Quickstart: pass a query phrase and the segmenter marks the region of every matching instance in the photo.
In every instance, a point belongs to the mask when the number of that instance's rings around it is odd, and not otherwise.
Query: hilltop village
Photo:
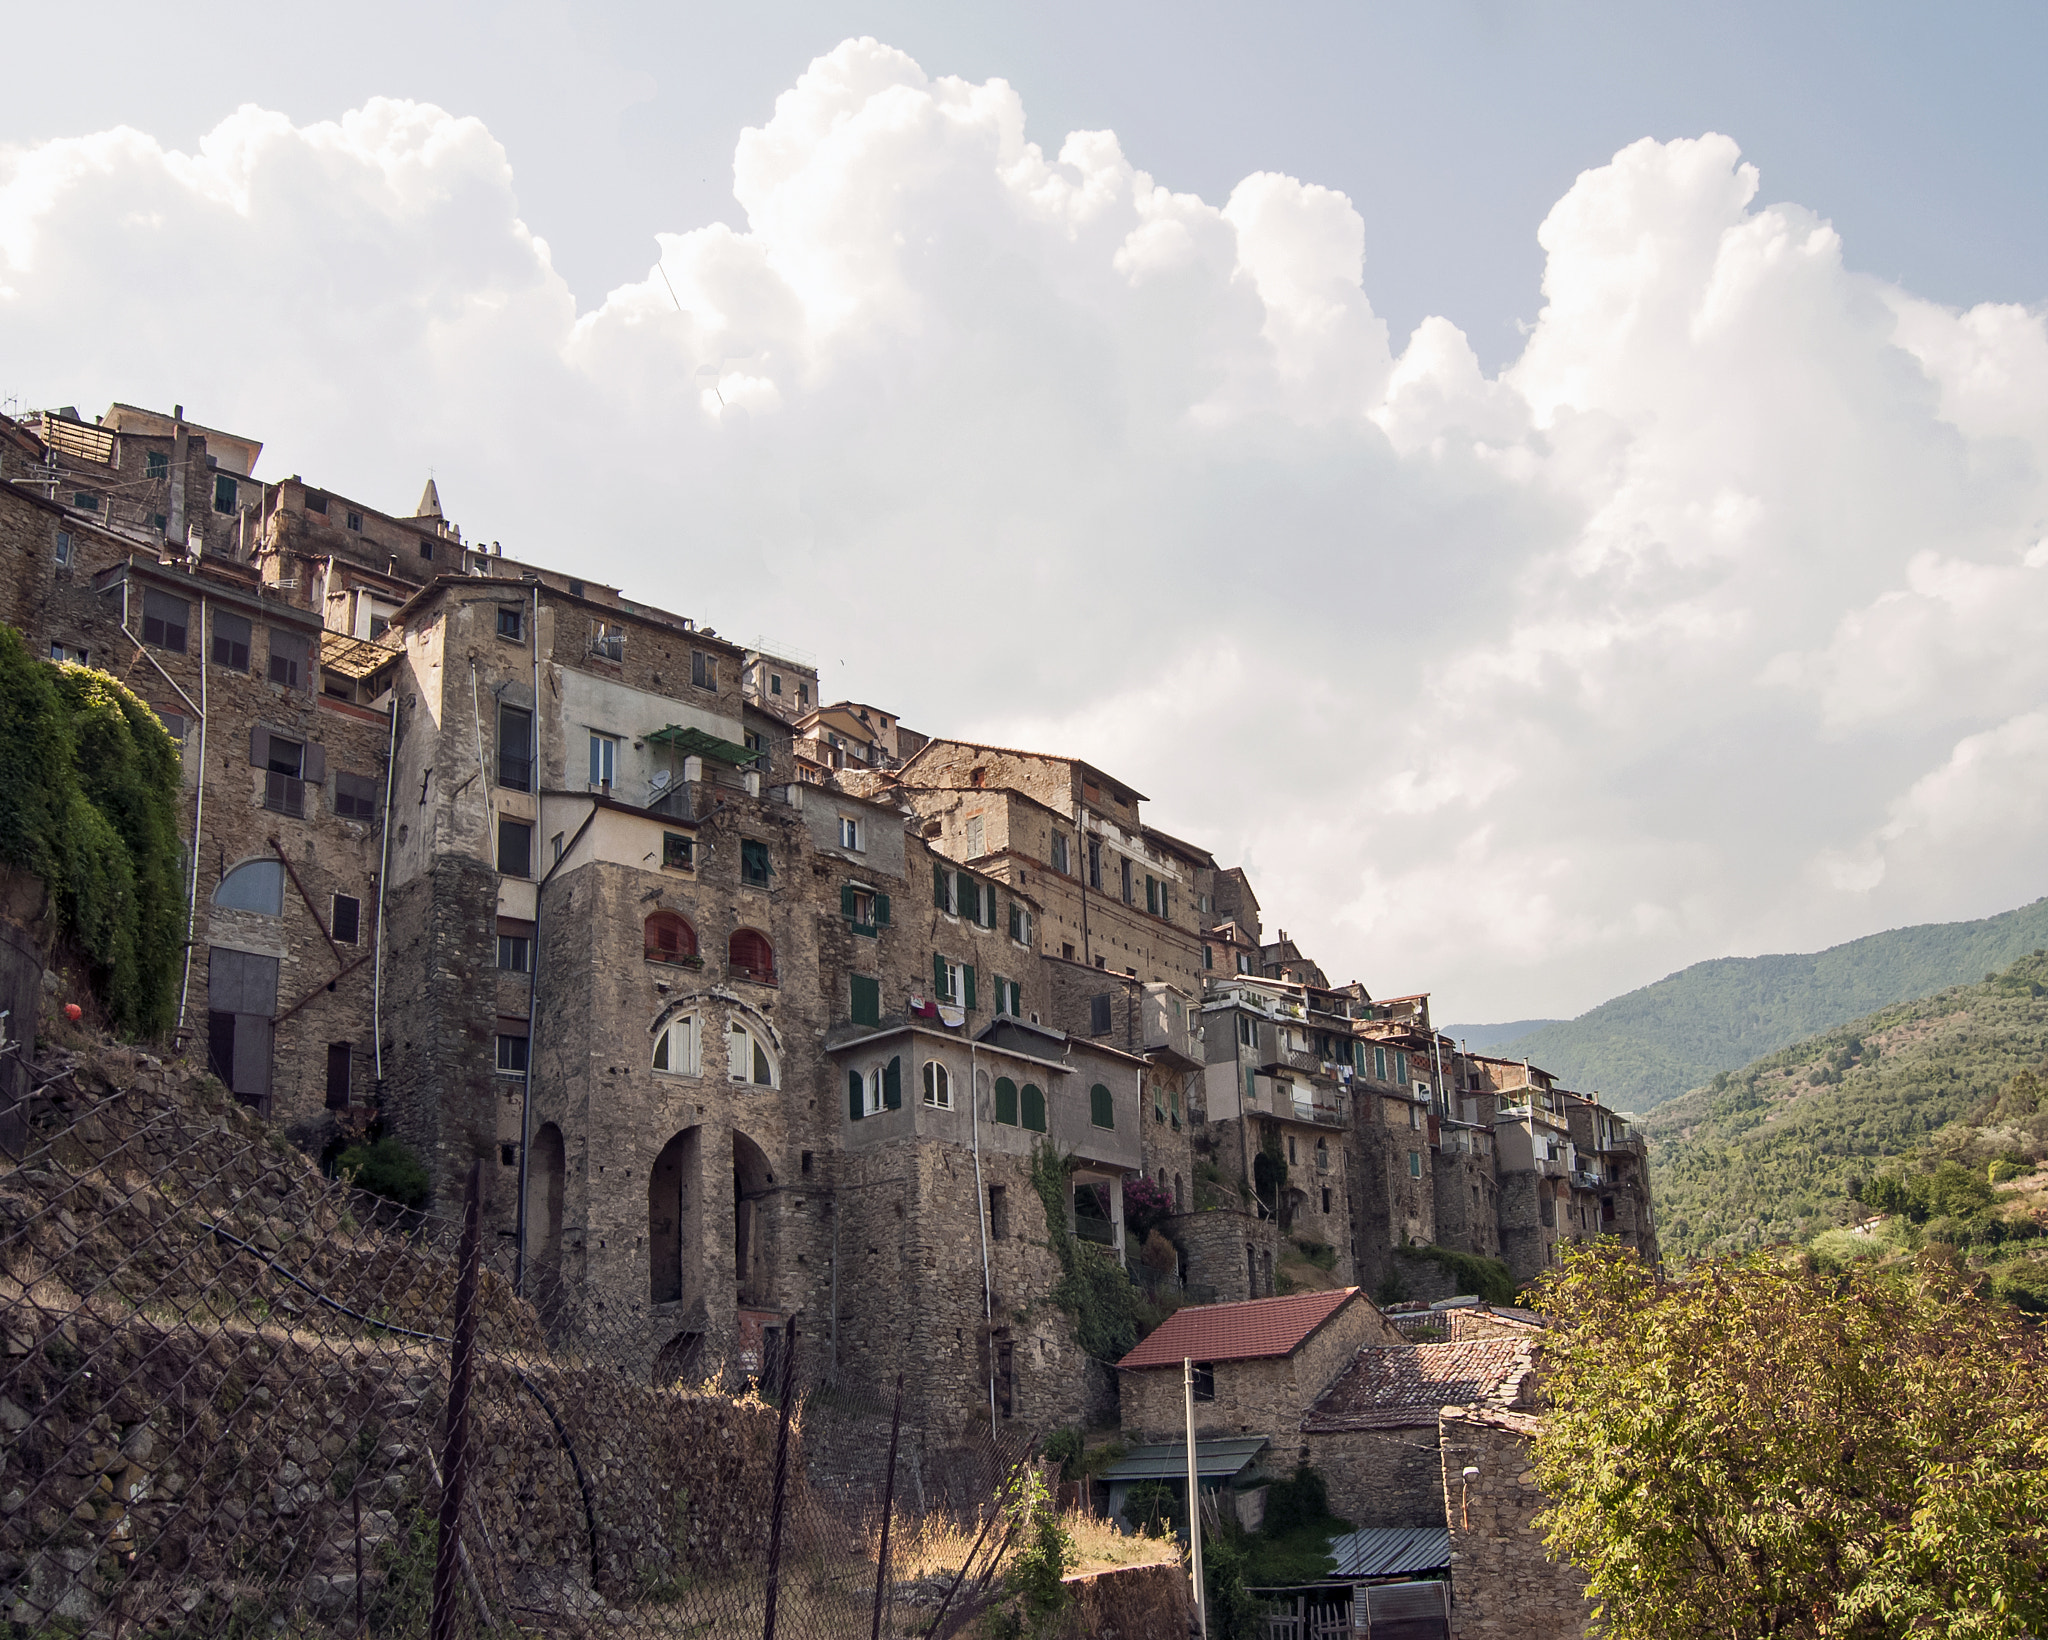
[[[893,707],[821,698],[816,668],[463,535],[430,484],[408,517],[304,481],[255,479],[259,441],[123,404],[0,422],[0,616],[42,654],[115,673],[154,708],[181,749],[194,884],[178,1043],[314,1155],[373,1132],[399,1135],[426,1163],[444,1207],[481,1159],[487,1232],[517,1243],[525,1268],[638,1329],[650,1359],[681,1375],[703,1360],[759,1361],[793,1316],[839,1374],[876,1384],[907,1368],[919,1417],[1069,1423],[1114,1406],[1112,1363],[1091,1358],[1071,1317],[1043,1301],[1062,1274],[1046,1232],[1056,1208],[1071,1239],[1195,1304],[1264,1299],[1315,1280],[1393,1300],[1449,1297],[1472,1258],[1501,1260],[1518,1283],[1556,1262],[1561,1244],[1609,1235],[1657,1258],[1642,1142],[1623,1116],[1529,1065],[1466,1052],[1432,1026],[1429,997],[1334,982],[1263,909],[1244,871],[1154,824],[1131,783],[1068,752],[986,746],[907,726]]]

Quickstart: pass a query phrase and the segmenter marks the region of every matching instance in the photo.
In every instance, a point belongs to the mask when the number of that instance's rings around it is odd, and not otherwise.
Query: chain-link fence
[[[1014,1514],[1002,1505],[1032,1453],[1029,1432],[978,1424],[950,1437],[899,1427],[900,1395],[826,1381],[821,1356],[794,1325],[752,1375],[725,1361],[657,1362],[541,1271],[515,1293],[510,1248],[484,1246],[476,1223],[399,1211],[324,1176],[277,1132],[176,1067],[124,1051],[41,1071],[0,1160],[0,1616],[12,1636],[258,1636],[323,1635],[940,1636],[956,1632],[997,1597]]]

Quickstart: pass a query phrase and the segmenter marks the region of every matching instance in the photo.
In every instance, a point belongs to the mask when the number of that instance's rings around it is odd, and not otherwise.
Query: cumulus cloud
[[[850,41],[815,63],[735,145],[733,223],[678,224],[650,201],[648,276],[609,293],[570,292],[520,213],[513,164],[478,121],[388,100],[312,126],[244,107],[185,155],[125,129],[0,154],[0,352],[27,402],[169,401],[271,441],[264,465],[402,508],[430,464],[465,527],[520,554],[569,561],[746,639],[760,632],[819,653],[828,691],[888,702],[916,726],[1087,754],[1150,794],[1158,823],[1252,867],[1269,911],[1337,973],[1388,992],[1434,987],[1451,1017],[1569,1011],[1703,955],[1812,946],[1895,922],[1986,913],[2034,894],[2048,654],[2048,326],[2024,308],[1943,309],[1861,273],[1828,221],[1802,205],[1758,203],[1764,181],[1726,136],[1635,144],[1581,175],[1542,225],[1543,305],[1520,358],[1489,378],[1451,316],[1394,339],[1370,303],[1371,224],[1315,179],[1255,173],[1218,203],[1173,190],[1105,131],[1035,142],[1014,89],[939,77],[875,41]]]

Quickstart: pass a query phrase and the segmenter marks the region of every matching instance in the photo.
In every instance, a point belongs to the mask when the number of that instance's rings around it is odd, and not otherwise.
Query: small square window
[[[433,547],[431,541],[422,538],[419,542],[419,556],[424,560],[431,561],[433,557]]]
[[[524,641],[524,610],[516,606],[500,606],[497,612],[496,624],[497,636],[514,641]]]
[[[566,585],[570,596],[580,598],[585,596],[585,583],[578,579],[570,579]]]
[[[361,900],[353,896],[335,894],[332,903],[332,935],[337,944],[355,945],[359,943]]]
[[[500,971],[523,974],[530,972],[530,941],[527,936],[501,933],[498,937],[498,949],[497,966]]]
[[[1191,1396],[1195,1402],[1215,1402],[1215,1369],[1212,1363],[1197,1362],[1191,1365]]]
[[[783,692],[782,679],[779,674],[770,674],[770,694],[779,697]]]
[[[348,530],[358,533],[362,532],[364,526],[363,515],[359,512],[351,510],[345,513],[345,525]]]
[[[233,670],[246,673],[249,669],[253,626],[247,618],[216,611],[211,618],[212,634],[212,659],[215,664]]]
[[[146,477],[152,479],[164,478],[168,476],[168,453],[160,451],[148,451],[145,457],[145,469]]]
[[[716,657],[705,652],[692,650],[692,685],[714,692],[717,688]]]
[[[83,665],[88,664],[89,650],[82,646],[69,645],[61,642],[53,642],[50,646],[50,657],[53,662]]]
[[[688,836],[666,831],[663,835],[663,867],[671,869],[687,870],[692,868],[694,863],[694,840]]]
[[[856,818],[841,815],[838,819],[838,841],[841,848],[854,851],[861,851],[860,824]]]
[[[305,497],[305,507],[307,511],[324,516],[328,510],[328,497],[324,494],[317,492],[307,491]]]
[[[223,514],[231,514],[236,510],[238,491],[236,481],[228,474],[216,474],[212,499],[213,511]]]
[[[527,1070],[528,1060],[529,1038],[524,1035],[499,1034],[496,1038],[496,1069],[503,1074],[523,1074]]]
[[[592,654],[617,662],[622,662],[627,636],[623,627],[615,624],[599,622],[595,624],[592,641]]]
[[[502,875],[526,879],[532,875],[532,851],[533,829],[530,824],[509,818],[500,818],[498,826],[498,869]]]
[[[74,493],[73,505],[77,510],[97,511],[100,505],[99,497],[89,492],[78,491]]]

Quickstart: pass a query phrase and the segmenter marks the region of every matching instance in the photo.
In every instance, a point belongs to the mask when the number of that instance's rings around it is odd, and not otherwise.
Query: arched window
[[[1021,1089],[1021,1103],[1022,1125],[1028,1131],[1043,1133],[1047,1131],[1045,1095],[1036,1085],[1027,1083]]]
[[[729,1050],[728,1075],[730,1081],[768,1087],[777,1086],[777,1066],[765,1032],[734,1019],[729,1025],[728,1046]]]
[[[729,939],[729,966],[733,975],[766,984],[775,984],[775,965],[772,945],[765,935],[753,929],[740,928]]]
[[[935,1060],[928,1060],[923,1067],[923,1104],[936,1108],[950,1109],[952,1105],[950,1074],[945,1064]]]
[[[855,1121],[901,1107],[901,1062],[900,1057],[891,1059],[886,1066],[878,1066],[867,1072],[850,1068],[847,1074],[848,1084],[849,1117]]]
[[[682,1015],[668,1021],[656,1035],[651,1065],[654,1070],[676,1075],[697,1076],[700,1072],[698,1020],[692,1015]]]
[[[213,895],[213,905],[221,908],[245,910],[271,915],[281,915],[284,872],[281,861],[271,859],[250,861],[235,868],[224,876]]]
[[[1018,1087],[1011,1078],[999,1077],[994,1084],[994,1119],[998,1124],[1018,1125]]]
[[[1091,1105],[1091,1122],[1093,1126],[1105,1129],[1115,1129],[1114,1101],[1110,1089],[1105,1085],[1099,1083],[1092,1086],[1090,1091]]]
[[[689,923],[677,913],[663,910],[652,913],[644,922],[644,955],[646,960],[670,963],[679,963],[698,956],[697,938]]]

